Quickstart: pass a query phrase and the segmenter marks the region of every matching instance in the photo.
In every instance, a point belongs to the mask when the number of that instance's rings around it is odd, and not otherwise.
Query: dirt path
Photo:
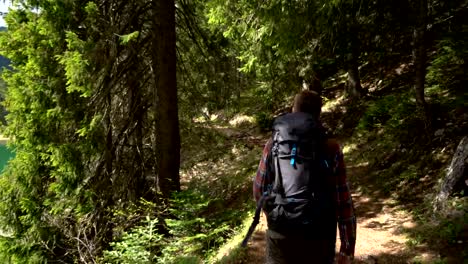
[[[411,240],[406,236],[404,231],[415,227],[415,223],[410,215],[393,200],[389,198],[376,198],[380,195],[365,195],[359,192],[353,191],[353,197],[358,221],[357,234],[357,241],[355,259],[354,263],[389,263],[393,264],[404,263],[429,263],[436,257],[433,253],[427,252],[422,248],[411,247]],[[265,256],[265,240],[266,220],[262,215],[262,219],[249,244],[247,261],[244,263],[263,263]],[[355,177],[364,176],[350,166],[348,169],[351,183]],[[337,242],[337,250],[339,247],[340,242]]]

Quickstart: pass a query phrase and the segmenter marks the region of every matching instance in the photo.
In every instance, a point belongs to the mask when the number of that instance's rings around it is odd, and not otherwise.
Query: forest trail
[[[411,246],[412,240],[405,234],[405,230],[409,230],[417,226],[412,216],[400,205],[394,200],[388,197],[381,197],[379,190],[373,190],[371,184],[365,185],[372,190],[369,194],[358,191],[358,185],[367,184],[366,179],[368,176],[368,167],[349,163],[347,167],[348,178],[350,182],[353,199],[355,207],[357,220],[358,224],[357,229],[357,239],[354,263],[370,264],[379,263],[389,263],[393,264],[404,263],[430,263],[438,257],[435,253],[431,252],[423,245],[416,246]],[[264,263],[266,242],[265,241],[265,234],[267,227],[265,216],[262,214],[261,220],[250,240],[248,245],[246,261],[242,263]],[[337,236],[337,252],[340,245],[339,236]]]

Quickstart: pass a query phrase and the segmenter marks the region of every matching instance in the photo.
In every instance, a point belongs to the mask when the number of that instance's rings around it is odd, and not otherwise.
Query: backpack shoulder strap
[[[283,181],[280,168],[279,159],[278,138],[279,134],[277,131],[273,136],[272,158],[274,169],[275,177],[272,192],[276,194],[279,194],[281,198],[285,198],[285,193],[283,185]]]

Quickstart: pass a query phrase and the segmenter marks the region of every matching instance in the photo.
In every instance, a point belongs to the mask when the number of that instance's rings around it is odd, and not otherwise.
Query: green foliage
[[[157,233],[156,228],[158,221],[156,217],[150,216],[138,221],[136,225],[125,232],[111,244],[112,249],[104,252],[104,262],[109,263],[200,263],[200,257],[205,257],[214,249],[220,246],[232,232],[239,220],[234,216],[239,213],[232,210],[220,210],[220,200],[210,198],[202,193],[190,191],[183,191],[174,195],[169,210],[170,217],[166,218],[164,226],[168,230],[169,236],[163,236]],[[141,210],[146,212],[148,208],[154,208],[150,203],[144,203]]]
[[[468,213],[463,209],[450,216],[433,215],[432,206],[427,204],[428,200],[423,206],[428,206],[423,211],[420,205],[414,210],[418,219],[418,225],[413,229],[404,230],[411,236],[407,243],[411,247],[419,247],[424,244],[429,244],[430,248],[439,252],[444,252],[443,256],[447,256],[430,263],[459,263],[456,261],[466,259],[468,251],[463,244],[464,237],[466,237],[466,222],[468,219]]]
[[[12,60],[11,68],[1,75],[0,92],[9,111],[6,131],[16,155],[0,178],[0,253],[1,261],[17,263],[41,263],[55,261],[70,263],[95,261],[106,246],[111,247],[104,253],[103,261],[114,263],[198,263],[210,256],[229,238],[251,207],[250,181],[258,162],[258,141],[234,142],[227,134],[234,132],[224,123],[226,116],[212,122],[211,115],[222,111],[234,116],[240,108],[255,116],[258,127],[265,131],[270,130],[273,111],[281,107],[286,98],[317,75],[324,79],[347,67],[348,56],[355,51],[362,60],[369,60],[368,68],[381,65],[390,55],[407,55],[412,19],[408,1],[286,1],[282,0],[262,1],[177,1],[178,95],[184,140],[182,158],[187,190],[175,195],[168,205],[156,199],[155,134],[154,74],[151,64],[155,39],[150,25],[155,15],[148,1],[111,1],[107,4],[97,1],[38,1],[22,0],[17,2],[21,8],[12,10],[6,19],[10,28],[0,36],[0,54]],[[371,166],[381,166],[379,179],[387,189],[396,189],[399,183],[415,183],[432,159],[420,151],[403,152],[401,145],[412,147],[421,141],[418,132],[424,126],[409,91],[409,83],[405,83],[406,92],[368,99],[368,107],[356,130],[372,143],[368,150]],[[427,77],[432,95],[453,95],[452,91],[466,84],[467,41],[454,34],[438,42]],[[443,237],[456,237],[460,231],[457,225],[446,224],[441,230]],[[144,195],[155,199],[152,203],[139,205],[135,210],[126,207]],[[237,248],[225,262],[242,257],[245,252]],[[393,154],[402,156],[406,161],[391,159]],[[202,114],[211,121],[200,122]],[[244,137],[241,132],[232,137]]]
[[[193,256],[179,256],[177,257],[176,257],[173,263],[176,264],[198,264],[202,263],[202,261],[199,257]]]
[[[443,219],[438,228],[436,232],[438,239],[443,241],[447,241],[451,244],[457,244],[463,235],[464,230],[466,233],[466,224],[468,220],[468,213],[462,210],[462,215],[454,218],[448,219]]]
[[[371,129],[376,127],[381,126],[391,117],[390,111],[396,104],[397,98],[394,96],[389,96],[381,99],[377,101],[370,103],[368,109],[362,118],[357,128],[364,129]]]
[[[309,60],[301,59],[308,54],[300,54],[308,40],[302,40],[299,36],[307,34],[305,28],[311,24],[306,15],[308,6],[310,2],[300,1],[294,5],[279,1],[261,2],[246,1],[239,3],[230,2],[226,4],[224,1],[213,0],[207,3],[207,14],[211,27],[222,31],[225,37],[231,40],[236,46],[237,57],[241,63],[240,68],[243,74],[254,74],[258,81],[250,84],[248,88],[256,95],[259,88],[263,91],[258,94],[264,99],[266,94],[268,100],[261,100],[256,103],[269,106],[271,102],[275,103],[282,102],[284,96],[298,90],[302,84],[299,74],[301,62],[308,64]],[[278,23],[278,17],[284,16],[283,23]]]
[[[372,129],[386,126],[386,130],[391,129],[394,131],[400,130],[407,131],[414,123],[414,118],[419,118],[413,114],[416,112],[416,106],[409,91],[404,93],[394,94],[383,97],[375,101],[370,102],[368,108],[361,119],[358,125],[358,129],[363,130],[372,130]],[[391,134],[391,131],[387,132]]]
[[[411,199],[406,193],[416,186],[420,185],[419,179],[426,176],[433,167],[439,166],[437,161],[428,153],[426,149],[430,135],[426,129],[423,115],[417,111],[417,107],[409,87],[405,88],[366,102],[367,107],[357,125],[353,135],[358,138],[360,158],[358,162],[368,163],[371,169],[372,179],[384,194],[392,194],[396,197]],[[366,185],[361,188],[366,189]]]
[[[218,28],[210,28],[205,17],[208,8],[205,3],[194,1],[185,1],[180,3],[180,11],[177,16],[178,26],[177,34],[178,60],[178,81],[180,108],[181,117],[189,120],[201,114],[210,115],[220,110],[227,111],[237,110],[237,105],[243,91],[248,90],[251,86],[252,79],[250,75],[240,72],[241,63],[238,57],[239,49],[234,42],[226,38]]]
[[[82,53],[86,50],[86,42],[80,39],[76,33],[70,31],[66,33],[66,39],[69,50],[65,51],[63,55],[58,55],[56,56],[59,63],[63,66],[65,71],[65,75],[67,79],[67,91],[70,93],[76,92],[80,93],[84,97],[89,97],[92,92],[92,86],[89,82],[89,62],[83,57],[86,56]]]
[[[25,8],[12,10],[6,18],[9,27],[8,31],[2,33],[0,39],[0,53],[12,60],[12,70],[6,70],[2,76],[8,86],[5,103],[9,113],[7,117],[8,124],[5,131],[16,154],[0,178],[0,193],[3,199],[0,205],[1,230],[7,230],[9,235],[3,238],[0,254],[7,257],[14,263],[44,263],[51,259],[72,262],[77,258],[76,239],[82,239],[90,233],[84,227],[90,212],[96,209],[92,201],[95,197],[87,185],[91,175],[92,165],[88,162],[99,155],[97,144],[92,141],[78,141],[75,132],[83,126],[88,126],[83,114],[88,106],[83,99],[91,94],[91,83],[89,77],[89,64],[84,57],[89,48],[88,43],[73,33],[78,31],[79,23],[71,10],[83,8],[80,4],[76,6],[66,3],[41,1],[32,3],[25,1]],[[38,6],[42,12],[37,12]]]
[[[129,43],[130,41],[135,40],[137,39],[139,35],[139,31],[137,31],[124,35],[120,36],[121,40],[121,44],[125,44],[124,45]]]
[[[264,112],[257,112],[255,116],[255,118],[257,125],[260,129],[262,131],[271,131],[273,123],[273,116]]]
[[[466,75],[467,66],[466,59],[468,56],[467,39],[456,37],[452,38],[447,38],[440,41],[437,45],[437,52],[428,68],[427,75],[428,84],[433,86],[429,91],[433,90],[435,88],[439,88],[439,90],[443,90],[457,88],[467,82],[468,78]],[[461,37],[467,33],[460,33]]]
[[[175,219],[167,219],[166,222],[172,236],[171,241],[167,247],[163,251],[163,255],[165,259],[171,259],[179,255],[195,255],[199,254],[204,255],[213,247],[219,246],[230,232],[231,228],[226,220],[228,220],[230,215],[229,212],[220,212],[212,211],[213,205],[220,202],[210,199],[202,194],[183,192],[176,195],[173,201],[173,206],[170,213],[178,217]],[[217,214],[217,217],[212,216]]]
[[[158,220],[157,218],[151,219],[150,216],[145,216],[147,217],[136,226],[131,228],[129,231],[124,233],[119,241],[109,243],[112,249],[104,252],[104,257],[103,261],[107,263],[137,264],[142,263],[156,263],[157,258],[153,251],[161,246],[162,242],[163,236],[157,233],[157,226]]]
[[[358,2],[346,0],[332,1],[297,1],[293,3],[278,0],[265,2],[247,1],[229,1],[212,0],[207,3],[207,15],[210,26],[223,32],[224,36],[233,41],[240,48],[238,57],[242,63],[241,71],[255,74],[256,78],[266,85],[276,97],[272,98],[274,103],[281,101],[284,97],[298,90],[304,81],[310,84],[317,77],[323,81],[336,73],[339,69],[348,70],[351,57],[359,58],[362,53],[368,60],[374,60],[376,54],[387,54],[395,47],[407,43],[403,39],[410,39],[408,19],[409,12],[401,12],[408,10],[406,1],[362,1]]]

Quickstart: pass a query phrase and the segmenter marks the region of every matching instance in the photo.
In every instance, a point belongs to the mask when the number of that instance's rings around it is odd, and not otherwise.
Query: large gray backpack
[[[327,156],[326,145],[327,138],[323,128],[312,116],[306,113],[298,112],[282,115],[275,119],[273,127],[273,145],[271,154],[270,171],[274,172],[275,178],[269,192],[264,208],[267,213],[268,225],[270,229],[280,231],[297,231],[302,232],[306,230],[313,232],[317,235],[323,231],[325,226],[336,229],[335,213],[333,191],[333,178],[331,174],[331,159]]]

